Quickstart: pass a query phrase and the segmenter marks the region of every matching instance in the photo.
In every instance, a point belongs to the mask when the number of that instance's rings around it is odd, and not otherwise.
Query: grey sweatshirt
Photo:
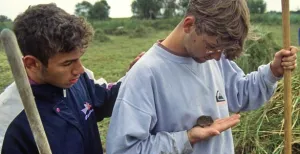
[[[137,64],[128,72],[124,81],[121,86],[111,120],[107,137],[107,154],[211,154],[233,154],[234,150],[233,139],[231,129],[224,131],[219,135],[197,143],[191,146],[187,136],[187,130],[191,129],[196,123],[197,118],[202,115],[206,115],[210,116],[214,119],[228,117],[230,112],[236,112],[257,109],[272,96],[276,86],[276,82],[279,78],[274,77],[270,69],[269,65],[260,66],[257,72],[253,72],[247,75],[233,62],[228,60],[223,55],[219,61],[211,60],[201,64],[196,62],[191,58],[177,56],[172,54],[156,44],[137,62]]]

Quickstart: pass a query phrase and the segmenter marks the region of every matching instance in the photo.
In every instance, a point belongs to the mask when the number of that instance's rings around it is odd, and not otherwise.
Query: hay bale
[[[146,37],[154,31],[154,29],[150,27],[148,27],[141,25],[142,26],[138,26],[130,35],[130,38],[139,38]]]
[[[264,107],[259,109],[255,111],[247,112],[242,114],[241,122],[238,126],[233,129],[234,138],[236,147],[236,153],[242,154],[255,153],[282,153],[284,146],[284,130],[283,125],[284,117],[283,113],[284,111],[283,88],[283,81],[280,81],[274,95],[268,103],[264,105]],[[293,153],[300,153],[300,122],[298,121],[300,112],[300,72],[295,72],[292,78],[292,82],[293,98],[292,97],[293,110],[292,114],[293,118],[293,137],[294,141],[293,146]]]
[[[253,72],[251,71],[256,71],[258,67],[262,64],[266,64],[273,60],[274,53],[280,50],[280,46],[276,44],[273,34],[274,33],[268,32],[263,32],[260,28],[256,27],[252,27],[250,36],[248,38],[245,43],[244,53],[243,53],[241,57],[234,61],[244,70],[245,73]]]
[[[241,122],[239,125],[233,128],[233,132],[235,144],[235,149],[237,154],[258,154],[262,153],[266,154],[275,153],[283,153],[284,143],[284,130],[283,125],[284,117],[283,80],[279,82],[275,93],[269,102],[259,109],[254,111],[242,113]],[[246,57],[245,55],[236,61],[240,65],[248,72],[255,70],[261,64],[270,62],[273,58],[273,54],[281,48],[275,43],[272,33],[263,33],[258,29],[253,37],[246,42]],[[300,69],[298,68],[293,74],[292,81],[293,99],[292,97],[293,110],[292,114],[293,118],[293,153],[300,153],[300,121],[298,121],[300,112]]]
[[[92,41],[96,42],[94,41],[102,42],[106,42],[111,40],[104,32],[102,29],[96,29],[95,32],[94,36],[94,40]]]
[[[129,33],[129,31],[122,26],[118,27],[112,32],[112,35],[120,36],[123,35],[128,35]]]

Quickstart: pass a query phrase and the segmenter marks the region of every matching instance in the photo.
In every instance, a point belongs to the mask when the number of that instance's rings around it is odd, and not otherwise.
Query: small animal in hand
[[[207,127],[213,124],[214,121],[211,116],[207,116],[203,115],[204,116],[200,116],[197,120],[197,122],[195,126],[194,127],[198,126],[203,127],[201,128]]]

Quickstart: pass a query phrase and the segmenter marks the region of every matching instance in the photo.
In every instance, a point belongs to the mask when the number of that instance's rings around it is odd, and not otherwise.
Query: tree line
[[[133,0],[131,6],[131,10],[133,14],[133,17],[141,19],[147,19],[166,18],[170,18],[176,16],[183,16],[190,0]],[[88,19],[95,20],[104,20],[109,19],[109,15],[110,7],[106,0],[100,0],[92,4],[86,0],[76,4],[75,9],[75,15],[82,16]],[[261,14],[266,12],[266,2],[263,0],[247,0],[248,6],[251,14]],[[0,15],[0,22],[6,22],[12,21],[8,17],[4,15]],[[291,13],[300,14],[300,8],[296,11],[291,11]],[[272,11],[268,13],[275,13]],[[277,13],[279,12],[274,12]]]
[[[131,6],[131,10],[133,14],[133,17],[143,19],[169,18],[176,16],[183,16],[190,0],[133,0]],[[110,7],[106,1],[107,0],[102,0],[97,2],[93,5],[87,1],[83,1],[80,3],[76,4],[76,8],[75,13],[77,15],[83,16],[89,19],[97,19],[101,20],[105,19],[109,19],[109,13]],[[266,12],[266,2],[263,0],[246,0],[251,14],[261,14]],[[294,13],[300,12],[299,10]]]

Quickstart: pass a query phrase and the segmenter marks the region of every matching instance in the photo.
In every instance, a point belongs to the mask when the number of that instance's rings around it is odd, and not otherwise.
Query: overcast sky
[[[5,15],[9,17],[10,19],[14,19],[19,13],[24,12],[29,5],[43,4],[53,2],[57,4],[57,6],[67,11],[68,12],[73,14],[75,9],[75,5],[78,3],[84,1],[82,0],[1,0],[0,11],[0,15]],[[132,15],[131,12],[131,7],[130,7],[132,0],[107,0],[108,4],[111,6],[110,13],[110,17],[114,18],[117,17],[129,17]],[[273,10],[277,11],[281,11],[281,0],[265,0],[266,3],[267,1],[267,11]],[[300,0],[290,0],[290,9],[292,10],[296,10],[300,9]],[[98,0],[86,0],[93,4]]]

